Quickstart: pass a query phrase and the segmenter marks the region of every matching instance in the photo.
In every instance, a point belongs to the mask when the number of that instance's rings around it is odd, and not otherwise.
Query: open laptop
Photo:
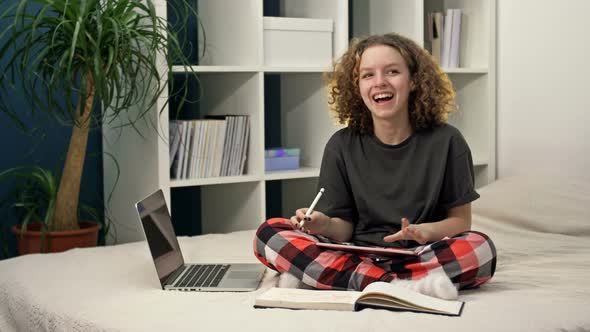
[[[135,204],[141,222],[162,288],[166,290],[197,291],[252,291],[257,289],[266,267],[261,264],[217,264],[213,263],[203,264],[185,264],[172,224],[169,212],[162,190],[159,190]]]

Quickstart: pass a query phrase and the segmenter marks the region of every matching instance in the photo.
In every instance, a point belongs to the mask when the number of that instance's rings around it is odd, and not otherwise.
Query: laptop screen
[[[181,251],[172,224],[171,219],[162,190],[159,190],[136,204],[137,209],[159,279],[162,285],[168,276],[184,264]]]

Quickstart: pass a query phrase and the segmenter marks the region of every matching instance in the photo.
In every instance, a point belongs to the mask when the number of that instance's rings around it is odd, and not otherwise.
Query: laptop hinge
[[[172,286],[174,282],[182,273],[185,270],[186,266],[187,265],[183,265],[179,267],[167,276],[164,277],[161,281],[163,286],[169,285]]]

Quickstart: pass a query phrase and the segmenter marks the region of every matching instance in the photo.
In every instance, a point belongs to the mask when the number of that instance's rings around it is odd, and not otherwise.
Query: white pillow
[[[590,236],[590,176],[560,176],[536,173],[514,176],[500,179],[478,190],[481,197],[471,205],[475,224],[479,215],[499,223],[507,223],[513,226],[533,231],[579,236]]]

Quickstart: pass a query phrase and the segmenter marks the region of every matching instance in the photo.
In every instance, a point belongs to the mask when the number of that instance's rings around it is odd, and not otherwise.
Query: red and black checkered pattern
[[[419,279],[429,274],[443,272],[448,276],[459,289],[476,287],[491,279],[495,271],[496,259],[496,252],[493,242],[484,234],[474,231],[466,232],[452,238],[448,238],[422,246],[422,253],[417,257],[401,256],[383,261],[378,261],[371,257],[338,251],[327,250],[316,246],[318,239],[294,228],[289,220],[281,218],[274,218],[268,220],[259,227],[254,240],[254,253],[263,264],[281,273],[288,272],[300,279],[307,285],[321,289],[362,290],[370,283],[379,280],[390,281],[396,278],[403,279]]]

